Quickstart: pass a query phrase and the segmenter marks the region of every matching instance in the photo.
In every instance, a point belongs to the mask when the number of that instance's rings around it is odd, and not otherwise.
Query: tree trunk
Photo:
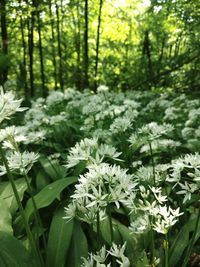
[[[84,88],[90,87],[89,86],[89,77],[88,72],[89,66],[89,62],[88,49],[89,51],[88,42],[88,0],[85,0],[84,18],[84,50],[83,62],[84,76],[84,82],[83,84]]]
[[[53,68],[54,68],[53,72],[55,85],[53,86],[55,86],[55,90],[59,89],[58,88],[58,87],[57,68],[56,55],[55,48],[55,38],[54,27],[54,23],[52,11],[52,4],[51,0],[49,0],[49,9],[50,15],[51,31],[51,38],[52,50],[53,64]]]
[[[22,73],[21,73],[23,77],[22,77],[24,89],[24,92],[25,100],[28,100],[29,96],[29,93],[27,81],[27,72],[26,67],[27,69],[26,53],[26,45],[24,31],[24,27],[25,23],[23,21],[22,16],[20,16],[20,24],[21,36],[23,51],[23,64]]]
[[[104,0],[100,0],[99,7],[98,22],[97,31],[96,48],[95,65],[95,70],[94,74],[95,82],[94,86],[95,92],[98,86],[97,75],[98,77],[98,70],[99,56],[99,52],[100,36],[101,20],[102,11],[103,1]]]
[[[40,64],[41,75],[42,89],[42,93],[43,97],[46,97],[47,96],[47,92],[45,84],[45,76],[44,63],[43,54],[42,39],[41,28],[40,13],[41,12],[37,11],[37,26],[39,41],[38,39],[39,43],[39,48]]]
[[[28,44],[29,62],[29,66],[30,84],[30,96],[33,97],[35,93],[34,90],[34,76],[33,65],[33,61],[34,43],[34,34],[33,36],[34,29],[35,17],[35,13],[33,10],[31,13],[31,17],[28,21]]]
[[[8,53],[8,38],[7,29],[6,12],[6,0],[1,0],[0,3],[0,13],[1,31],[2,46],[1,53],[2,51],[2,56],[5,56],[5,60]],[[6,62],[5,66],[0,66],[0,84],[2,85],[7,81],[8,71],[9,64],[10,63]]]
[[[56,9],[57,23],[56,27],[57,25],[57,37],[58,47],[59,63],[59,77],[60,87],[63,92],[64,89],[63,74],[62,57],[61,43],[60,30],[60,22],[59,9],[57,4],[56,2],[58,1],[55,1]]]

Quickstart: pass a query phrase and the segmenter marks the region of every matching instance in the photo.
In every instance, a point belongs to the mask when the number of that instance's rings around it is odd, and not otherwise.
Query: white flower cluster
[[[116,151],[116,150],[113,146],[105,144],[98,144],[98,140],[97,138],[93,138],[91,139],[85,138],[78,143],[73,147],[70,150],[67,161],[66,167],[69,168],[73,167],[80,163],[81,161],[85,161],[89,165],[95,163],[101,163],[105,157],[110,158],[116,160],[121,160],[117,157],[119,157],[121,153]]]
[[[18,172],[21,174],[27,174],[31,168],[34,162],[36,162],[39,156],[33,152],[26,152],[20,153],[18,143],[26,140],[26,137],[18,131],[18,129],[14,126],[10,126],[0,130],[0,145],[5,149],[5,153],[8,164],[11,171]],[[10,92],[4,94],[3,89],[0,89],[0,123],[5,119],[9,119],[11,115],[18,111],[23,111],[27,108],[20,108],[22,100],[15,100],[14,95]],[[6,168],[2,165],[0,168],[0,175],[4,175],[6,172]]]
[[[21,103],[22,103],[22,99],[18,100],[16,100],[14,94],[11,92],[4,93],[2,88],[0,88],[0,124],[3,120],[8,119],[10,119],[10,115],[11,116],[18,111],[18,112],[26,110],[28,108],[24,108],[20,107]]]
[[[90,253],[89,257],[87,259],[83,258],[83,262],[85,262],[80,266],[85,267],[112,267],[112,264],[110,263],[105,263],[109,255],[111,255],[116,261],[119,265],[121,267],[128,267],[130,266],[130,262],[128,258],[128,257],[125,256],[125,253],[126,243],[123,244],[123,246],[118,245],[114,243],[113,243],[110,249],[111,250],[106,250],[105,246],[102,247],[96,254]]]
[[[182,158],[177,159],[172,162],[172,173],[167,177],[167,181],[174,184],[174,187],[176,187],[177,194],[182,195],[184,196],[183,201],[183,203],[188,202],[186,201],[191,200],[191,198],[194,193],[198,194],[200,187],[200,155],[197,153],[193,154],[187,154]]]
[[[137,185],[137,183],[133,181],[133,177],[128,174],[126,170],[122,169],[118,166],[111,166],[105,163],[102,163],[98,165],[91,165],[87,173],[83,175],[80,175],[78,183],[75,187],[76,189],[72,197],[72,203],[69,207],[65,208],[65,219],[71,219],[75,216],[82,220],[92,223],[96,222],[97,211],[100,213],[100,220],[104,220],[106,218],[107,206],[110,205],[114,205],[118,209],[120,208],[120,204],[126,202],[127,198],[132,197],[134,199],[135,195],[134,191]]]

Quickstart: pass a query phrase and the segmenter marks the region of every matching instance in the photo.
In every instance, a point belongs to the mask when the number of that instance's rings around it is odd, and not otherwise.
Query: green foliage
[[[18,205],[14,195],[12,187],[10,182],[6,181],[0,183],[0,199],[4,201],[7,207],[12,215],[15,213],[18,208]],[[16,188],[17,188],[20,199],[22,201],[24,194],[24,193],[27,189],[27,185],[25,180],[24,178],[20,178],[15,181]]]
[[[88,253],[88,245],[87,240],[80,223],[76,221],[74,221],[74,226],[71,241],[69,250],[66,261],[66,265],[70,267],[80,267],[82,262],[82,257],[87,257]]]
[[[54,215],[52,220],[50,229],[49,233],[47,249],[46,253],[47,261],[47,266],[50,267],[58,266],[63,267],[65,266],[66,258],[67,253],[70,245],[73,231],[73,227],[74,223],[72,220],[68,222],[67,223],[64,219],[63,221],[64,213],[64,209],[62,208],[58,210],[57,210]]]
[[[38,193],[34,196],[35,204],[36,202],[37,209],[40,209],[48,206],[56,199],[60,200],[60,195],[63,190],[70,185],[76,182],[77,181],[77,177],[66,177],[68,178],[61,179],[49,184],[45,187]],[[29,199],[26,205],[25,210],[26,216],[29,221],[30,216],[34,213],[34,209],[33,204],[31,199]]]
[[[5,267],[36,267],[36,263],[35,265],[34,259],[21,243],[21,242],[11,235],[7,233],[3,232],[0,232],[0,266]]]

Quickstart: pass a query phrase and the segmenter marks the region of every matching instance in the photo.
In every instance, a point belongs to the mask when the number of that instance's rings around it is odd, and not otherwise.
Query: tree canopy
[[[0,0],[1,26],[0,75],[0,83],[6,87],[12,86],[17,89],[19,93],[24,94],[27,99],[34,96],[47,96],[48,90],[57,89],[62,90],[67,87],[75,87],[80,90],[88,87],[95,91],[98,85],[106,84],[114,90],[147,90],[158,87],[165,88],[169,87],[179,90],[197,90],[200,83],[199,64],[200,52],[200,5],[199,1],[187,0],[101,0],[97,1],[92,0]]]

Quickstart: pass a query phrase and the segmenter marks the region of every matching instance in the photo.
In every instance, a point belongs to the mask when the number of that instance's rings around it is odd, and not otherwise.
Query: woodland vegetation
[[[195,0],[12,0],[0,0],[0,196],[0,267],[200,267],[200,95],[200,2]]]
[[[98,85],[105,84],[114,90],[146,90],[158,87],[168,87],[180,90],[187,90],[198,91],[200,80],[199,74],[200,34],[200,6],[199,1],[187,0],[99,0],[15,0],[1,0],[0,6],[1,30],[0,75],[0,83],[4,84],[8,79],[8,84],[28,99],[34,96],[47,96],[49,90],[63,90],[68,87],[74,87],[80,90],[89,88],[95,91]]]

